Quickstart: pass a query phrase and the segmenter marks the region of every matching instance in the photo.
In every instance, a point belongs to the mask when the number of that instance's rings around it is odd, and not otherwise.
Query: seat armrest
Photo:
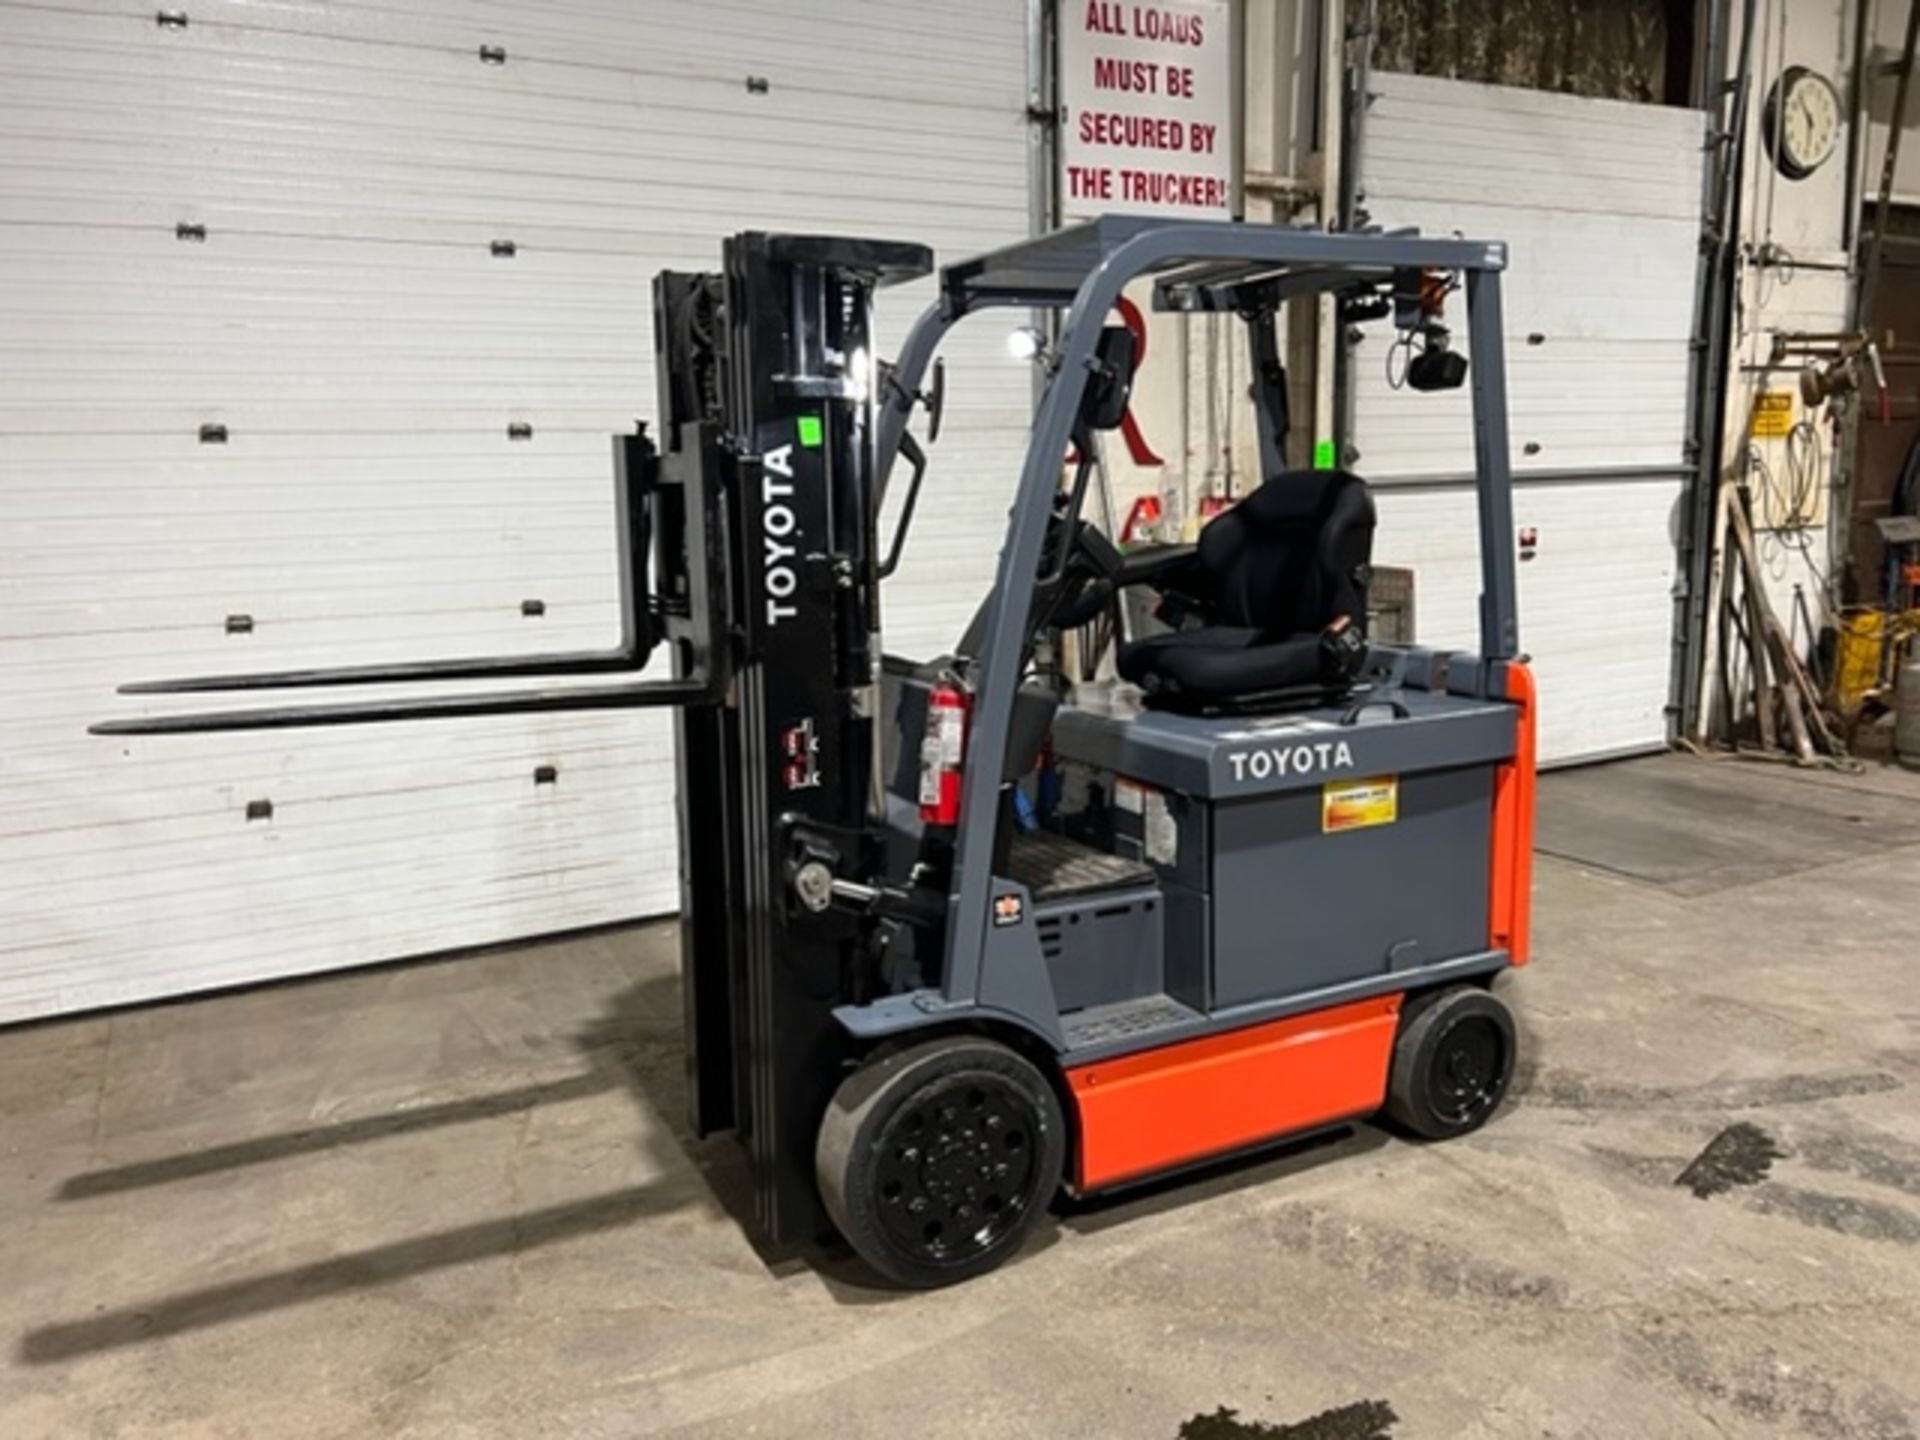
[[[1115,589],[1141,584],[1151,585],[1157,588],[1177,584],[1182,580],[1198,573],[1197,547],[1193,545],[1165,544],[1140,547],[1123,552],[1119,569],[1111,576]]]

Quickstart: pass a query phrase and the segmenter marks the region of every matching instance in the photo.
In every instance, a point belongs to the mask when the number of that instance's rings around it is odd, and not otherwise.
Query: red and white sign
[[[1064,211],[1071,219],[1115,212],[1227,219],[1233,213],[1232,138],[1233,87],[1230,0],[1174,0],[1170,3],[1135,3],[1131,0],[1061,0],[1058,11],[1062,100],[1065,113],[1061,150]]]

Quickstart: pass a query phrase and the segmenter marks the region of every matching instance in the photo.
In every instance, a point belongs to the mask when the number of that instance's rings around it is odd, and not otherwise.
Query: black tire
[[[816,1173],[824,1205],[843,1238],[879,1273],[902,1286],[931,1289],[987,1273],[1015,1253],[1058,1189],[1065,1155],[1065,1125],[1053,1087],[1034,1065],[1004,1045],[973,1037],[951,1035],[874,1057],[842,1082],[823,1116],[816,1145]]]
[[[1420,1138],[1439,1140],[1467,1134],[1485,1124],[1503,1099],[1513,1075],[1517,1037],[1511,1011],[1498,997],[1476,986],[1460,986],[1414,997],[1405,1004],[1396,1036],[1383,1115]]]

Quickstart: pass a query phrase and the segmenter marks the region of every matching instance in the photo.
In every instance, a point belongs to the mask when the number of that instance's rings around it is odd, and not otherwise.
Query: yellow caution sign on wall
[[[1755,396],[1750,422],[1750,435],[1755,438],[1775,438],[1787,436],[1793,426],[1793,393],[1788,390],[1765,390]]]

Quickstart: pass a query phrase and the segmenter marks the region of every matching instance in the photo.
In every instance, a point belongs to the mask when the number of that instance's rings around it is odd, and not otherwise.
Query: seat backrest
[[[1255,629],[1274,639],[1318,631],[1342,613],[1364,626],[1366,615],[1366,586],[1376,514],[1367,484],[1359,477],[1343,470],[1295,470],[1272,476],[1251,494],[1207,524],[1199,536],[1198,557],[1209,576],[1223,624]]]

